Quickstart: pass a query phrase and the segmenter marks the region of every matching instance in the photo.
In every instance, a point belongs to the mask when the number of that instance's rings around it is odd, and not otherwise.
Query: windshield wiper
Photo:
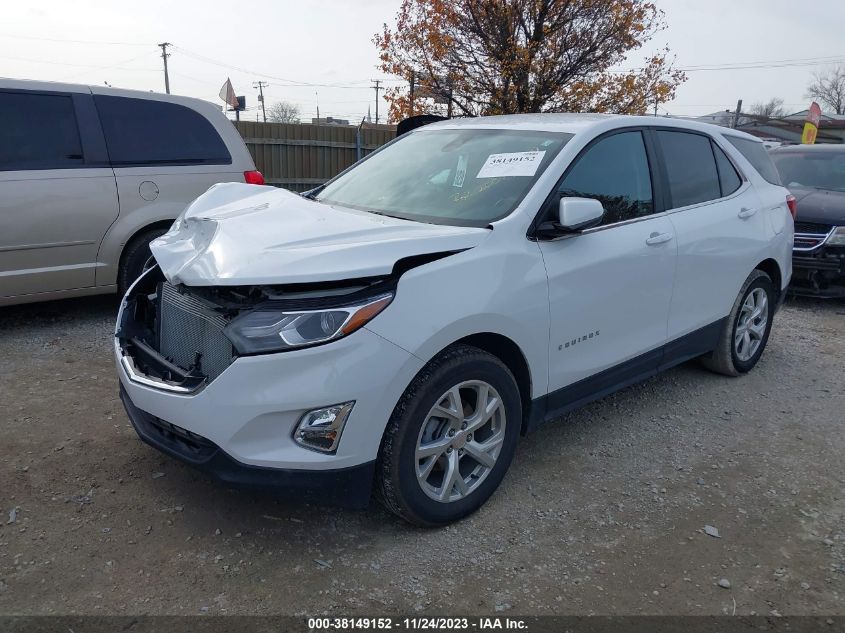
[[[312,200],[316,200],[316,196],[327,186],[324,184],[302,193],[300,195],[305,198]]]

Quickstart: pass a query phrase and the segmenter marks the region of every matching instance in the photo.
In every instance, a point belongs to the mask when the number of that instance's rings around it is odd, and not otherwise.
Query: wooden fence
[[[362,157],[395,138],[395,127],[385,125],[365,125],[359,131],[357,127],[319,124],[284,124],[241,121],[235,124],[252,156],[258,170],[262,172],[268,184],[300,192],[305,191],[325,182],[355,162],[359,153]]]

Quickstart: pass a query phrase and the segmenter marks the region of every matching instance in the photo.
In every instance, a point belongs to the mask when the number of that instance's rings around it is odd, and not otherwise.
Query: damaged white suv
[[[791,274],[794,200],[770,175],[774,171],[760,141],[737,131],[669,119],[552,114],[482,118],[441,122],[403,135],[306,197],[264,186],[218,184],[193,203],[151,248],[157,262],[127,293],[120,312],[115,341],[123,402],[142,440],[229,483],[299,491],[314,501],[365,505],[373,487],[389,509],[417,524],[436,525],[462,518],[483,504],[503,480],[520,436],[578,406],[697,356],[711,368],[732,376],[749,371],[759,360]]]

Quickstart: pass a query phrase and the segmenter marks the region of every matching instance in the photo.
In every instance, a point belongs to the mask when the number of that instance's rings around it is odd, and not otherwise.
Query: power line
[[[708,64],[678,67],[676,70],[687,72],[714,71],[758,69],[766,69],[823,65],[845,61],[845,55],[835,55],[835,56],[804,58],[750,62],[739,62],[720,64]],[[645,66],[627,69],[614,70],[608,71],[615,74],[634,72],[645,70]]]
[[[845,57],[845,55],[833,55],[833,56],[798,58],[744,62],[730,62],[719,64],[710,64],[692,65],[685,68],[685,70],[705,70],[713,68],[723,68],[727,69],[735,67],[739,67],[743,68],[761,65],[774,67],[779,64],[826,63],[834,62]]]
[[[67,43],[86,44],[109,45],[140,46],[149,46],[149,43],[131,42],[105,41],[86,40],[66,39],[29,36],[16,34],[0,33],[0,37],[19,39]]]
[[[300,81],[281,77],[266,73],[259,72],[255,70],[233,65],[198,54],[178,46],[174,46],[174,49],[189,57],[214,65],[244,73],[272,79],[283,83],[288,87],[320,87],[350,89],[371,89],[371,86],[357,86],[345,84],[333,83],[321,83]]]
[[[7,56],[3,56],[3,60],[12,60],[32,63],[83,68],[100,69],[112,68],[144,57],[144,55],[140,55],[112,65],[83,64],[64,62],[59,62]],[[155,69],[139,68],[123,68],[123,70],[138,71],[151,71]]]
[[[124,67],[123,65],[147,56],[149,53],[145,53],[114,64],[96,67],[100,70],[120,69],[121,70],[128,70],[132,71],[137,70],[142,70],[146,72],[157,72],[157,69],[133,69]],[[61,81],[67,81],[69,80],[85,74],[90,71],[85,70],[66,77]]]

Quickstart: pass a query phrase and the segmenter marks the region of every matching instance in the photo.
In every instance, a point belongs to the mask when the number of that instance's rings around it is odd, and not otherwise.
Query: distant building
[[[326,124],[331,125],[346,126],[350,125],[350,121],[345,119],[339,119],[332,117],[327,117],[323,118],[312,118],[311,121],[312,124]]]
[[[751,115],[740,114],[737,129],[761,138],[766,142],[784,144],[800,144],[804,125],[808,111],[804,110],[783,117],[775,118],[769,118]],[[845,143],[845,115],[822,114],[816,143]],[[732,127],[734,111],[726,110],[698,117],[694,120],[728,127]]]
[[[734,116],[734,111],[727,109],[726,110],[716,112],[698,117],[697,116],[694,120],[701,122],[714,124],[729,128],[732,124]],[[742,124],[749,121],[748,117],[744,116],[740,113],[739,123]]]

